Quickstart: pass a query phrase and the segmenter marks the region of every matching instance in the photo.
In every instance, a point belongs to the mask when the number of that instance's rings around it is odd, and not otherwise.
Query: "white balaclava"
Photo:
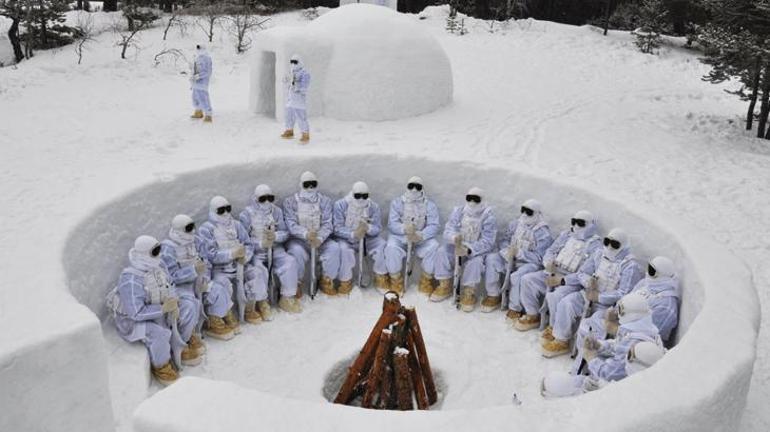
[[[156,238],[146,235],[141,235],[135,240],[134,247],[129,252],[129,260],[133,266],[142,271],[148,271],[160,267],[161,261],[159,254],[153,256],[153,252],[156,248],[160,249],[160,244]]]
[[[619,321],[621,325],[636,321],[650,315],[650,309],[646,298],[635,291],[624,296],[618,301]]]
[[[472,187],[467,191],[466,195],[474,195],[482,198],[480,203],[466,201],[464,208],[465,211],[471,213],[476,214],[484,210],[485,203],[484,200],[484,192],[482,188],[476,187]]]
[[[655,256],[649,263],[647,271],[647,277],[654,279],[670,278],[674,277],[675,273],[674,263],[669,258],[662,256]],[[654,271],[654,275],[650,275],[650,266]]]
[[[183,214],[179,214],[172,219],[171,228],[169,232],[169,237],[178,244],[185,245],[191,243],[194,239],[194,230],[190,232],[186,232],[186,227],[190,224],[194,224],[193,219],[187,215]]]
[[[259,210],[264,211],[272,210],[273,203],[267,202],[263,202],[261,203],[257,200],[261,197],[267,195],[274,195],[271,189],[268,185],[260,184],[255,188],[254,193],[253,199],[254,203]]]
[[[362,181],[358,181],[353,184],[350,194],[352,204],[358,207],[365,207],[369,205],[369,198],[363,199],[355,199],[353,194],[368,194],[369,190],[368,185]]]
[[[529,216],[522,212],[518,220],[522,223],[527,226],[532,226],[538,222],[542,219],[542,207],[539,201],[535,199],[528,199],[521,205],[534,211],[533,216]]]
[[[296,54],[295,54],[291,56],[290,61],[294,61],[298,62],[296,64],[292,63],[290,63],[291,71],[295,71],[301,68],[302,66],[302,62],[300,56]]]
[[[585,227],[580,227],[572,224],[571,228],[572,232],[576,234],[578,238],[582,238],[582,234],[586,232],[591,224],[594,223],[594,219],[593,214],[588,211],[584,210],[580,210],[574,214],[573,219],[581,219],[585,221]]]
[[[231,212],[220,215],[217,214],[217,209],[224,206],[230,205],[229,201],[222,196],[216,196],[211,199],[209,206],[209,218],[213,221],[219,224],[227,225],[231,224],[233,220]]]
[[[417,176],[413,176],[408,179],[407,185],[413,183],[422,185],[423,187],[421,191],[417,191],[416,189],[411,190],[407,189],[404,195],[405,201],[416,201],[424,197],[425,189],[423,181],[421,177]]]
[[[627,356],[625,366],[626,374],[629,376],[651,367],[664,356],[666,351],[664,347],[652,342],[646,341],[642,341],[635,344],[631,349],[634,358],[631,362]]]
[[[306,189],[301,185],[305,182],[310,181],[314,181],[318,183],[318,180],[315,174],[309,171],[302,172],[300,179],[300,189],[299,195],[303,200],[310,201],[314,202],[318,197],[318,187],[311,189]]]
[[[541,381],[541,395],[546,398],[556,398],[574,396],[578,395],[582,393],[582,388],[576,384],[576,376],[570,374],[567,372],[557,371],[549,374]]]
[[[606,237],[619,242],[621,246],[619,249],[615,249],[610,246],[604,246],[603,253],[604,256],[612,260],[622,251],[628,248],[628,237],[625,231],[619,228],[613,228]]]

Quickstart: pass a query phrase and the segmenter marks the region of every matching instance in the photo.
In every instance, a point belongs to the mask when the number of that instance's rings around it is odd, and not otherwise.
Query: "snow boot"
[[[542,345],[542,355],[547,358],[552,358],[567,354],[570,352],[569,342],[556,339],[552,340],[554,341],[549,341]]]
[[[272,309],[267,300],[262,300],[257,303],[258,308],[261,316],[264,321],[272,321],[273,315]]]
[[[234,312],[231,309],[224,317],[225,324],[232,330],[235,335],[237,335],[241,333],[240,323]],[[248,310],[248,304],[247,307]]]
[[[300,279],[298,282],[296,293],[296,299],[299,300],[302,298],[303,294],[304,285],[304,281]]]
[[[303,132],[301,137],[299,141],[301,144],[305,144],[309,142],[310,141],[310,137],[309,133],[305,132]]]
[[[427,295],[429,298],[433,293],[435,289],[433,282],[433,276],[424,272],[422,272],[418,287],[418,292]]]
[[[256,310],[256,301],[249,301],[246,306],[245,311],[244,317],[245,321],[251,324],[259,324],[263,321],[263,317],[260,312]]]
[[[151,369],[152,374],[155,379],[163,386],[167,386],[175,382],[179,378],[179,374],[173,367],[170,361],[159,368],[153,367]]]
[[[403,280],[400,276],[402,275],[400,274],[396,275],[391,275],[391,282],[389,287],[389,291],[392,291],[398,294],[399,298],[403,296],[405,290],[404,289]]]
[[[547,342],[552,341],[555,339],[553,335],[553,330],[551,326],[547,326],[544,330],[540,335],[541,345],[543,345]]]
[[[496,296],[492,296],[486,295],[481,303],[481,312],[488,313],[500,309],[501,301],[501,295]]]
[[[199,355],[206,352],[206,345],[202,341],[199,336],[193,333],[189,341],[188,342],[188,346],[192,349],[196,351]]]
[[[282,133],[280,137],[286,139],[290,139],[294,137],[294,133],[292,129],[287,129]]]
[[[202,359],[199,353],[189,345],[185,348],[184,348],[181,354],[181,361],[183,365],[188,366],[196,366],[200,364]]]
[[[506,319],[512,323],[512,324],[516,322],[522,315],[521,311],[517,311],[509,309],[506,314]]]
[[[438,280],[438,285],[434,291],[430,295],[429,300],[433,302],[440,302],[450,297],[452,293],[451,280],[449,279]]]
[[[301,312],[301,307],[299,302],[296,297],[289,297],[283,296],[279,301],[279,308],[285,312],[292,313],[296,314]]]
[[[211,115],[206,115],[203,120],[203,122],[210,123],[213,121]]]
[[[206,335],[216,339],[225,340],[229,340],[234,337],[234,333],[232,329],[224,322],[223,318],[211,315],[209,315],[208,320],[208,325],[206,331],[205,330]]]
[[[521,331],[526,331],[534,329],[539,327],[540,323],[540,315],[533,315],[525,314],[516,321],[514,325],[515,329]]]
[[[205,116],[204,115],[202,110],[195,110],[193,114],[190,117],[190,118],[195,119],[201,119]]]
[[[352,280],[347,280],[349,281],[340,281],[339,284],[338,290],[338,294],[343,295],[347,295],[352,291],[353,285]]]
[[[390,290],[390,278],[388,274],[375,274],[375,278],[374,283],[376,289],[384,294],[386,292]]]
[[[337,296],[337,291],[334,286],[334,281],[330,278],[326,276],[322,276],[320,283],[320,290],[325,294],[329,296]]]
[[[476,302],[475,289],[467,286],[462,289],[459,302],[462,312],[471,312],[474,310]]]

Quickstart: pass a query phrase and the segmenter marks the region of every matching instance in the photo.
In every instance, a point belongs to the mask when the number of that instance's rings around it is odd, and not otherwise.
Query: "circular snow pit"
[[[502,229],[526,198],[537,197],[555,231],[563,229],[573,212],[584,207],[598,216],[603,231],[618,225],[629,231],[635,255],[642,261],[655,254],[669,255],[676,263],[683,287],[680,325],[677,332],[677,345],[655,367],[599,391],[579,397],[546,402],[538,394],[539,379],[549,370],[566,369],[569,360],[546,360],[539,356],[536,332],[518,333],[507,327],[501,314],[459,313],[448,303],[432,304],[411,290],[404,301],[417,307],[432,367],[442,371],[444,399],[439,412],[400,412],[356,409],[329,403],[320,392],[337,364],[362,344],[381,310],[381,296],[371,291],[354,290],[349,298],[304,300],[305,311],[297,317],[279,313],[274,322],[244,328],[244,333],[229,342],[211,341],[204,365],[184,370],[183,375],[205,377],[184,379],[144,401],[134,415],[134,430],[198,431],[242,428],[244,419],[258,419],[262,427],[285,430],[352,430],[365,423],[368,430],[454,430],[519,428],[589,430],[730,430],[740,419],[751,376],[759,317],[758,303],[749,272],[733,256],[667,214],[642,207],[622,193],[585,188],[517,168],[366,154],[340,156],[279,158],[182,174],[163,182],[148,184],[103,206],[73,230],[62,255],[73,297],[105,319],[104,296],[115,283],[134,238],[141,233],[164,238],[173,215],[186,212],[199,221],[205,219],[207,202],[215,193],[228,197],[236,210],[244,207],[256,183],[269,183],[280,198],[295,192],[300,172],[311,169],[319,176],[321,191],[337,199],[347,193],[354,180],[368,181],[372,197],[387,211],[389,200],[402,193],[408,176],[419,175],[425,180],[426,192],[440,207],[443,224],[452,206],[461,203],[470,185],[485,188]],[[112,388],[116,410],[135,406],[118,398],[144,399],[147,394],[147,369],[141,345],[128,361],[118,362],[112,374],[141,388],[129,397],[125,388]],[[510,401],[515,392],[523,404],[514,408]],[[105,335],[114,335],[111,322],[105,322]],[[117,340],[114,353],[129,345]],[[229,413],[225,416],[211,416],[212,412]],[[116,413],[119,418],[128,418],[128,413]]]

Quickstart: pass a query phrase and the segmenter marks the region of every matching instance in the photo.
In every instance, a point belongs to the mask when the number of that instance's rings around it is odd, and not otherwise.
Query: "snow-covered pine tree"
[[[636,39],[635,43],[643,53],[654,54],[660,46],[662,42],[661,34],[663,30],[668,12],[662,0],[641,0],[639,12],[640,14],[639,18],[641,26],[634,31],[634,34]]]
[[[74,28],[64,24],[66,20],[65,13],[70,10],[69,0],[36,0],[29,2],[32,6],[31,11],[31,17],[26,25],[26,31],[32,33],[34,42],[33,46],[37,49],[46,49],[53,48],[69,44],[73,41]]]

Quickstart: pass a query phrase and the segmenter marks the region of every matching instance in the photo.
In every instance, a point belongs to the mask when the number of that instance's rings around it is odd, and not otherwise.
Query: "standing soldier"
[[[195,110],[191,118],[196,119],[203,118],[203,122],[212,122],[212,111],[208,89],[210,78],[212,71],[212,60],[205,48],[201,45],[196,45],[196,55],[193,67],[193,75],[191,81],[192,95],[193,103]]]
[[[281,136],[283,138],[289,139],[294,137],[294,125],[298,122],[302,135],[299,143],[306,143],[310,141],[309,126],[307,119],[307,103],[306,99],[311,77],[304,67],[299,56],[295,54],[290,58],[290,71],[284,79],[286,88],[285,130]]]

